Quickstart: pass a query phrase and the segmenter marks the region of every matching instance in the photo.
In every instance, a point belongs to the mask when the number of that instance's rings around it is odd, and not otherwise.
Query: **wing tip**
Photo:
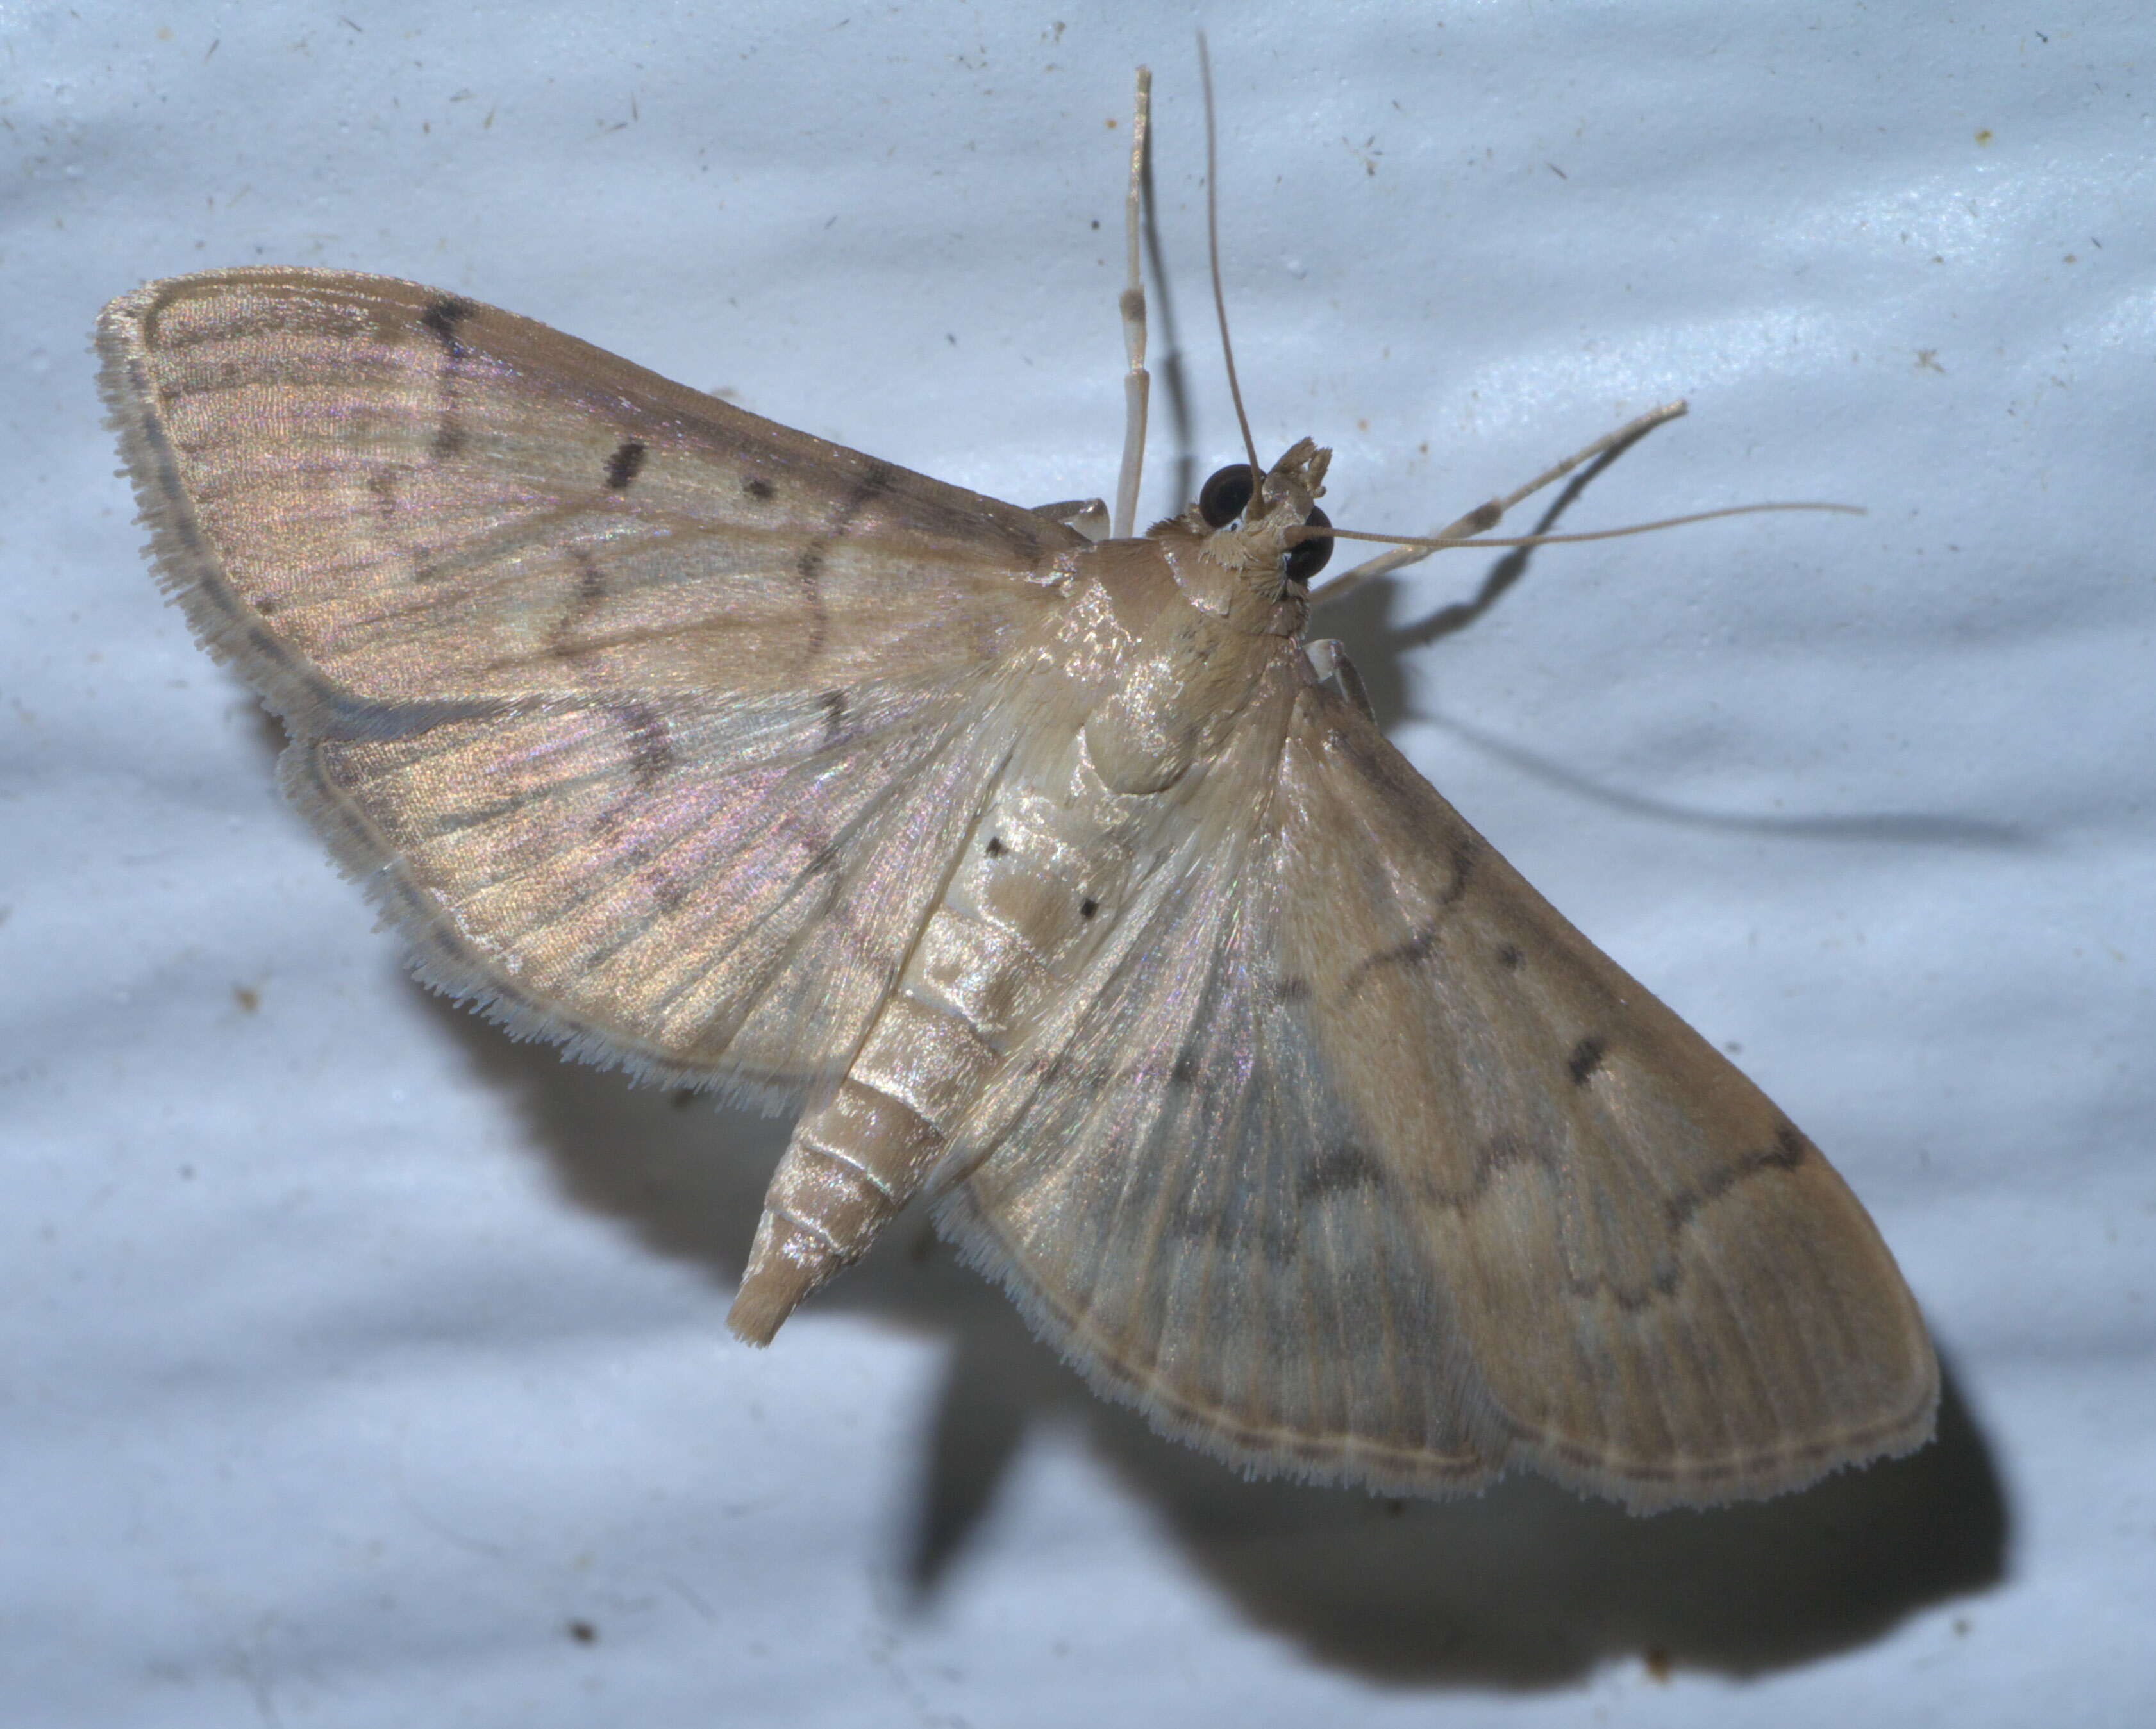
[[[156,405],[157,391],[150,376],[148,322],[176,286],[228,273],[212,272],[151,282],[111,300],[99,313],[90,350],[99,361],[97,387],[105,413],[103,423],[116,437],[136,507],[136,521],[150,535],[145,549],[160,592],[181,611],[198,643],[216,662],[234,666],[273,711],[298,728],[334,709],[336,692],[314,669],[279,653],[259,612],[240,597],[203,529]]]

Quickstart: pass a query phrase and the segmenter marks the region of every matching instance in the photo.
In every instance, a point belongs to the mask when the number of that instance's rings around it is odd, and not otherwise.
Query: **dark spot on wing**
[[[1281,1220],[1265,1215],[1259,1220],[1255,1231],[1259,1249],[1268,1264],[1278,1269],[1293,1266],[1300,1258],[1300,1222],[1292,1213]],[[1246,1224],[1235,1234],[1246,1239],[1253,1233]]]
[[[852,489],[833,513],[822,534],[805,546],[794,567],[803,585],[805,603],[811,614],[804,659],[812,659],[820,652],[828,633],[828,615],[821,593],[820,581],[825,562],[824,551],[832,542],[844,538],[869,503],[891,490],[900,472],[888,464],[871,459],[867,462]]]
[[[1668,1201],[1665,1213],[1673,1228],[1681,1228],[1702,1208],[1750,1177],[1767,1171],[1793,1172],[1804,1164],[1813,1153],[1810,1144],[1787,1121],[1778,1121],[1773,1147],[1734,1157],[1721,1165],[1689,1192]]]
[[[847,704],[843,692],[834,689],[824,692],[819,697],[819,705],[824,712],[827,743],[834,743],[844,737],[847,716]]]
[[[249,598],[249,603],[259,616],[267,617],[278,611],[281,603],[275,595],[264,594]]]
[[[1508,942],[1500,946],[1496,952],[1496,957],[1499,964],[1507,971],[1517,972],[1524,967],[1525,957],[1522,950],[1515,945]]]
[[[641,472],[647,457],[647,447],[641,440],[629,439],[618,445],[606,464],[604,485],[608,490],[620,491],[627,490]]]
[[[750,477],[743,480],[743,490],[750,496],[762,501],[768,501],[775,496],[775,488],[770,481],[760,478]]]
[[[463,833],[483,829],[514,817],[526,803],[521,796],[513,793],[413,819],[413,832],[424,839],[440,839]]]
[[[839,521],[850,522],[870,501],[891,491],[900,475],[901,471],[883,462],[871,459],[867,461],[860,478],[850,492],[838,514]]]
[[[806,658],[813,659],[820,650],[828,629],[828,615],[820,592],[820,581],[824,562],[821,542],[811,542],[798,557],[794,566],[803,587],[804,602],[811,616],[807,637]]]
[[[473,316],[475,309],[471,304],[453,297],[445,296],[433,301],[421,315],[421,324],[440,340],[452,361],[461,361],[468,352],[457,335],[459,326]]]
[[[1529,1137],[1511,1130],[1499,1129],[1487,1136],[1480,1147],[1471,1177],[1464,1183],[1451,1187],[1424,1180],[1419,1192],[1431,1204],[1464,1213],[1480,1203],[1492,1183],[1517,1165],[1540,1165],[1548,1172],[1555,1163],[1549,1152]]]
[[[439,382],[438,423],[431,444],[431,455],[439,461],[456,455],[465,446],[467,436],[458,418],[458,373],[470,352],[457,334],[461,326],[477,310],[470,303],[445,296],[434,300],[421,315],[420,323],[441,342],[446,362]]]
[[[1306,1204],[1336,1193],[1387,1187],[1387,1179],[1383,1168],[1371,1155],[1351,1143],[1331,1149],[1307,1162],[1296,1177],[1297,1202]]]
[[[1457,903],[1465,894],[1474,865],[1474,847],[1471,842],[1463,839],[1455,841],[1449,850],[1448,861],[1452,877],[1440,899],[1440,907],[1449,907]]]
[[[1438,947],[1438,933],[1434,928],[1419,932],[1402,943],[1365,957],[1352,969],[1342,988],[1342,994],[1353,994],[1378,971],[1386,967],[1417,966],[1427,961]]]
[[[1281,977],[1273,983],[1271,989],[1275,1001],[1281,1003],[1299,1002],[1311,997],[1313,988],[1309,980],[1301,976],[1290,975]]]
[[[988,856],[992,857],[1000,856],[1005,849],[998,838],[992,835],[988,840],[984,849]]]
[[[1491,1135],[1482,1143],[1471,1179],[1460,1187],[1425,1191],[1431,1203],[1465,1213],[1482,1202],[1491,1188],[1517,1167],[1539,1167],[1526,1181],[1540,1183],[1543,1194],[1553,1198],[1563,1195],[1573,1182],[1567,1161],[1561,1152],[1536,1136],[1507,1129]],[[1674,1256],[1666,1254],[1646,1281],[1620,1283],[1587,1264],[1568,1261],[1564,1287],[1576,1296],[1590,1301],[1605,1297],[1624,1313],[1636,1312],[1674,1291],[1681,1276]],[[1559,1226],[1569,1254],[1573,1246],[1568,1229]],[[1681,1224],[1677,1205],[1668,1209],[1674,1226]]]
[[[1491,1179],[1517,1165],[1538,1164],[1548,1168],[1553,1162],[1547,1152],[1527,1137],[1510,1130],[1501,1130],[1490,1136],[1484,1144],[1473,1182],[1469,1189],[1457,1198],[1467,1200],[1479,1199],[1482,1191]]]
[[[639,872],[639,878],[650,895],[654,904],[663,911],[670,913],[678,911],[687,898],[685,888],[670,875],[655,868],[645,868]]]
[[[1396,967],[1418,967],[1430,960],[1440,950],[1440,926],[1434,923],[1421,928],[1401,943],[1365,957],[1351,969],[1342,988],[1342,995],[1352,994],[1380,969]],[[1463,838],[1453,841],[1446,859],[1450,877],[1437,897],[1437,908],[1440,912],[1456,905],[1465,895],[1475,864],[1476,847],[1471,839]]]
[[[1165,1235],[1191,1245],[1209,1245],[1219,1250],[1247,1253],[1253,1248],[1273,1268],[1292,1266],[1299,1258],[1301,1219],[1298,1209],[1285,1203],[1285,1197],[1270,1197],[1254,1190],[1224,1193],[1180,1192],[1171,1196],[1163,1223]]]
[[[1590,1036],[1581,1039],[1573,1049],[1567,1060],[1567,1071],[1574,1086],[1583,1085],[1601,1068],[1606,1048],[1603,1039]]]
[[[1099,905],[1096,900],[1089,896],[1081,900],[1080,909],[1081,918],[1089,921],[1096,916]]]
[[[777,827],[791,845],[800,849],[803,856],[802,874],[810,878],[835,870],[841,855],[839,843],[823,826],[806,816],[793,813],[780,817]],[[840,910],[834,906],[827,910],[827,916],[838,916]]]
[[[1168,1079],[1172,1084],[1182,1086],[1188,1086],[1195,1084],[1199,1077],[1199,1067],[1195,1056],[1187,1050],[1178,1054],[1169,1070]]]
[[[605,596],[607,584],[603,572],[589,553],[578,547],[568,554],[576,572],[576,582],[568,603],[547,632],[548,648],[557,655],[568,657],[582,652],[572,645],[572,638],[594,616]]]
[[[631,766],[639,782],[647,788],[666,774],[676,760],[665,718],[649,705],[626,704],[619,708],[619,716],[629,734]]]

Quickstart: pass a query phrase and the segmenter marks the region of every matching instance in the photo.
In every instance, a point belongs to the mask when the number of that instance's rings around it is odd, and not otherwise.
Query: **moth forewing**
[[[157,283],[113,303],[99,327],[105,385],[164,582],[211,651],[232,660],[291,727],[285,784],[405,932],[429,982],[487,1005],[511,1024],[670,1081],[790,1090],[835,1079],[892,981],[935,893],[919,849],[956,847],[993,744],[963,724],[983,669],[1004,664],[1050,615],[1052,561],[1083,537],[1060,525],[758,419],[531,322],[415,285],[339,272],[244,269]]]
[[[1140,538],[1091,542],[1065,520],[971,494],[745,413],[531,321],[417,285],[341,272],[252,268],[157,282],[113,302],[99,324],[103,384],[163,582],[198,635],[286,720],[286,788],[401,929],[423,977],[507,1022],[642,1075],[807,1101],[771,1186],[731,1324],[761,1342],[933,1178],[940,1224],[1097,1386],[1242,1466],[1430,1493],[1472,1485],[1517,1463],[1644,1507],[1772,1493],[1929,1434],[1938,1372],[1917,1311],[1872,1224],[1815,1149],[1730,1065],[1553,912],[1384,741],[1337,652],[1306,653],[1307,545],[1329,454],[1309,442]]]

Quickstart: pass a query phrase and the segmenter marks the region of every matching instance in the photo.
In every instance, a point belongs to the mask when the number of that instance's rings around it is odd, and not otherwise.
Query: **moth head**
[[[1266,602],[1306,597],[1308,582],[1327,563],[1332,543],[1329,537],[1298,538],[1293,530],[1330,526],[1327,516],[1317,504],[1332,454],[1306,438],[1290,448],[1260,480],[1247,463],[1219,469],[1208,480],[1185,518],[1190,526],[1207,533],[1207,552],[1220,563],[1243,576]]]

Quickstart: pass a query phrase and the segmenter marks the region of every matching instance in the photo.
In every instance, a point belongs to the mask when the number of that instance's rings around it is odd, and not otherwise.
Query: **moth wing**
[[[1098,1388],[1140,1405],[1159,1426],[1247,1466],[1426,1492],[1471,1486],[1517,1463],[1640,1507],[1766,1495],[1802,1485],[1836,1465],[1917,1445],[1932,1430],[1938,1369],[1916,1306],[1871,1220],[1819,1153],[1716,1051],[1564,921],[1421,778],[1361,711],[1321,685],[1286,695],[1278,747],[1235,842],[1197,854],[1137,937],[1102,954],[1040,1046],[1009,1071],[969,1147],[978,1162],[945,1200],[942,1224]]]
[[[531,321],[413,284],[348,273],[259,268],[156,282],[111,304],[99,324],[104,387],[167,588],[208,648],[235,664],[294,732],[283,774],[297,802],[403,926],[430,983],[490,1003],[511,1025],[660,1075],[798,1087],[835,1071],[891,983],[998,760],[991,677],[1057,610],[1054,559],[1085,542],[1064,526],[758,418]]]

